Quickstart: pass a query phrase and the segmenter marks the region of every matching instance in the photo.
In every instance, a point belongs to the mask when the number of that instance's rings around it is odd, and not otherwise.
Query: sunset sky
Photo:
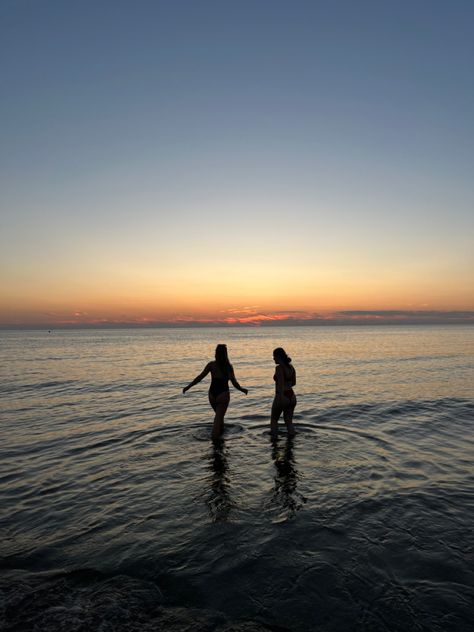
[[[474,3],[470,0],[321,0],[186,0],[3,0],[0,5],[1,140],[0,145],[0,326],[80,324],[309,321],[394,318],[474,321],[474,185]]]

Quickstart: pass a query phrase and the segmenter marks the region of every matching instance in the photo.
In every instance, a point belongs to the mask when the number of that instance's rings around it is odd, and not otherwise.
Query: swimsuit
[[[296,395],[291,387],[289,388],[288,388],[283,391],[283,395],[287,398],[291,400]],[[291,380],[295,385],[295,372],[293,368],[293,370]],[[275,382],[277,381],[277,377],[276,372],[273,377],[273,378]],[[285,379],[285,382],[289,382],[290,380]]]
[[[222,393],[229,391],[228,380],[230,378],[220,378],[212,376],[211,385],[210,384],[209,394],[216,397]]]

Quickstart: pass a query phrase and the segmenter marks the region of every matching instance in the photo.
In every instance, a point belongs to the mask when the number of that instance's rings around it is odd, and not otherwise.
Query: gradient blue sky
[[[52,1],[3,0],[0,7],[1,144],[0,157],[2,282],[0,324],[227,318],[227,314],[280,316],[295,310],[307,315],[345,310],[474,310],[473,270],[474,60],[474,1],[286,1]]]

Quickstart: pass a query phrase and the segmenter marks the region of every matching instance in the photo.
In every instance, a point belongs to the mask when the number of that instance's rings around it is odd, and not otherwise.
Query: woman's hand
[[[241,392],[243,392],[246,396],[248,393],[248,389],[244,388],[241,388]]]
[[[189,386],[187,386],[182,389],[182,393],[185,394],[189,388]]]

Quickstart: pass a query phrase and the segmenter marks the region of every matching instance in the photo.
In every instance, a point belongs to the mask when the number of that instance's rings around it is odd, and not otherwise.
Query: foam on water
[[[0,461],[0,548],[1,576],[0,625],[7,630],[186,630],[338,630],[468,630],[470,620],[472,572],[473,472],[472,327],[382,328],[309,328],[269,330],[219,330],[92,332],[5,332],[1,334],[3,379]],[[226,340],[239,381],[250,390],[248,396],[233,392],[223,442],[214,448],[210,442],[211,416],[204,384],[181,396],[181,389],[206,363],[216,343]],[[297,436],[290,440],[282,427],[276,444],[270,441],[268,423],[273,388],[271,350],[278,345],[289,348],[298,372]]]

